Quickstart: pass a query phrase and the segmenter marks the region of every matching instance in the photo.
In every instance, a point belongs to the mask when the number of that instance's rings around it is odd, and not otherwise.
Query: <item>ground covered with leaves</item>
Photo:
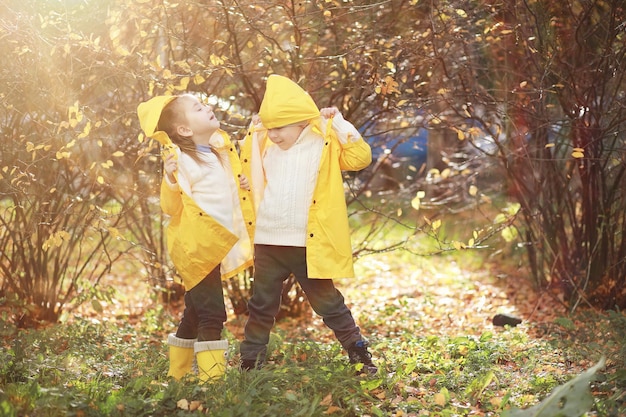
[[[626,376],[625,363],[626,317],[618,312],[579,311],[570,316],[562,304],[548,294],[535,292],[521,269],[497,267],[462,256],[417,257],[395,252],[364,257],[357,262],[357,279],[337,281],[363,333],[369,338],[379,373],[374,376],[359,375],[347,362],[346,356],[322,321],[307,309],[302,317],[283,318],[277,325],[270,345],[270,363],[262,370],[242,373],[237,369],[238,349],[246,317],[229,317],[226,334],[230,342],[228,371],[221,380],[200,385],[193,377],[179,382],[167,379],[167,334],[175,329],[182,307],[180,302],[164,304],[146,282],[138,281],[133,274],[113,274],[106,283],[117,291],[112,301],[87,306],[65,315],[60,323],[33,329],[15,329],[5,309],[0,358],[0,415],[15,416],[141,416],[201,415],[224,416],[326,416],[456,416],[475,415],[498,416],[517,409],[526,409],[526,415],[540,416],[532,407],[542,403],[550,393],[605,358],[606,362],[588,386],[593,401],[588,407],[579,397],[569,403],[580,415],[617,416],[626,414]],[[506,314],[523,320],[516,327],[496,326],[491,321],[496,314]]]

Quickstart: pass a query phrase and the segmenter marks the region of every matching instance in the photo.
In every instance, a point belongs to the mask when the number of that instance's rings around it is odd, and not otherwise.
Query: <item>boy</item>
[[[250,181],[257,213],[255,236],[255,267],[253,293],[248,305],[250,315],[245,327],[245,338],[240,347],[243,369],[247,370],[261,367],[266,358],[269,335],[280,306],[283,281],[293,273],[315,312],[320,315],[347,352],[351,363],[361,363],[364,371],[374,374],[378,371],[367,348],[369,344],[363,338],[342,295],[335,287],[332,278],[354,277],[350,236],[341,170],[361,170],[371,163],[371,149],[352,124],[344,120],[337,108],[328,108],[319,110],[310,96],[294,82],[282,76],[272,75],[267,79],[267,86],[258,116],[262,124],[252,126],[243,144],[241,158],[243,171]]]

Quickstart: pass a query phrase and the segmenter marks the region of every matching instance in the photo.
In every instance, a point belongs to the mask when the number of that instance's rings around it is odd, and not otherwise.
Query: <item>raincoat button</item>
[[[310,235],[311,239],[314,235],[312,232]]]
[[[245,195],[243,198],[242,196],[242,200],[246,200],[246,199]]]
[[[249,160],[245,159],[242,161],[247,163],[248,161]]]

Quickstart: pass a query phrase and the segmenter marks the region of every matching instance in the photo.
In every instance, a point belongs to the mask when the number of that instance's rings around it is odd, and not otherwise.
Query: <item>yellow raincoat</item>
[[[343,180],[341,170],[362,170],[371,163],[371,148],[360,136],[342,144],[332,127],[332,119],[327,120],[319,116],[319,111],[310,96],[296,84],[287,78],[272,74],[268,79],[265,96],[259,112],[264,126],[251,126],[241,146],[241,161],[243,172],[249,180],[253,192],[256,209],[262,197],[265,184],[263,171],[262,158],[266,149],[271,146],[277,146],[269,140],[266,128],[274,128],[308,119],[313,125],[313,131],[318,134],[325,144],[321,157],[317,181],[308,214],[307,235],[307,266],[309,278],[333,278],[354,277],[353,260]]]
[[[202,210],[184,190],[172,190],[163,178],[161,186],[161,206],[164,212],[171,217],[167,230],[167,246],[170,257],[183,281],[187,292],[205,278],[216,267],[222,263],[222,278],[227,279],[253,265],[251,249],[254,227],[254,210],[250,191],[237,187],[241,213],[235,213],[235,221],[246,222],[238,229],[247,231],[247,236],[237,236]],[[163,145],[166,151],[180,152],[165,133],[156,129],[161,111],[175,96],[159,96],[139,105],[138,114],[142,128],[147,136],[157,140]],[[219,153],[228,158],[236,185],[240,184],[237,175],[241,173],[241,166],[238,154],[227,133],[219,129],[218,133],[221,146],[216,147]],[[250,253],[246,256],[238,255],[239,262],[231,262],[228,268],[224,269],[223,261],[240,239],[249,239]]]

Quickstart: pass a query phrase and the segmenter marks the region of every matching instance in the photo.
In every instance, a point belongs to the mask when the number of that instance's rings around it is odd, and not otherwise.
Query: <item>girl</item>
[[[161,207],[171,218],[167,230],[167,241],[169,255],[183,281],[185,289],[185,309],[176,333],[168,336],[170,362],[168,374],[178,380],[191,371],[195,357],[201,381],[223,374],[228,343],[221,339],[226,313],[221,280],[232,277],[252,265],[252,233],[254,225],[254,213],[247,179],[242,175],[238,154],[227,133],[221,130],[212,108],[202,103],[192,94],[177,96],[157,96],[137,106],[141,126],[146,135],[158,141],[164,146],[165,172],[161,187]]]

